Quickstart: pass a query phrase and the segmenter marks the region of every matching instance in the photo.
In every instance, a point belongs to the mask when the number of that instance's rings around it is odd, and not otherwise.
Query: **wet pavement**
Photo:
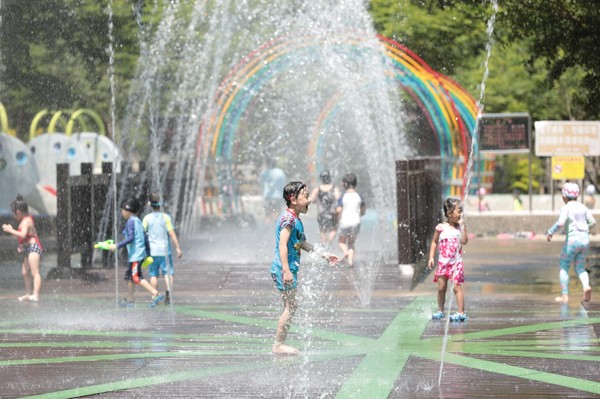
[[[0,397],[35,397],[62,398],[88,396],[109,397],[264,398],[531,398],[600,397],[600,343],[596,330],[600,324],[600,284],[586,310],[580,303],[582,286],[572,277],[570,303],[561,305],[552,301],[558,292],[558,256],[562,242],[558,236],[552,244],[542,240],[473,238],[465,249],[467,322],[430,321],[436,306],[436,286],[429,276],[412,290],[413,276],[403,274],[396,264],[365,251],[359,253],[356,268],[328,267],[304,255],[301,273],[300,306],[288,341],[302,350],[299,356],[274,356],[270,351],[281,304],[267,270],[272,250],[271,235],[246,246],[225,234],[185,239],[184,258],[177,263],[172,307],[164,304],[148,309],[149,295],[136,290],[136,308],[117,308],[117,300],[123,296],[122,270],[94,268],[88,279],[45,280],[40,303],[18,303],[23,287],[16,261],[0,262],[0,330]],[[54,266],[52,254],[44,259],[44,275]]]

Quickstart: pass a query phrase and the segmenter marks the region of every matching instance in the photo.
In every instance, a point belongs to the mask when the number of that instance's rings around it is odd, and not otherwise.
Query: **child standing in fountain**
[[[438,266],[433,281],[438,283],[438,293],[437,297],[438,307],[438,311],[433,314],[432,320],[440,320],[445,316],[444,311],[447,288],[449,278],[453,281],[454,285],[453,289],[457,300],[458,312],[449,316],[451,321],[466,321],[467,317],[464,311],[464,294],[462,288],[464,281],[464,269],[462,257],[462,245],[466,245],[468,241],[468,234],[462,215],[463,209],[463,205],[460,200],[453,198],[447,198],[443,207],[447,222],[438,224],[435,229],[430,250],[428,264],[429,270],[433,267],[436,250],[439,246]]]
[[[40,271],[40,261],[43,250],[35,228],[33,218],[29,213],[27,203],[21,195],[17,195],[16,199],[11,204],[11,210],[15,219],[19,222],[19,226],[16,231],[9,223],[2,226],[4,232],[8,233],[17,237],[18,243],[18,252],[25,252],[25,255],[22,266],[22,274],[25,285],[25,295],[18,297],[19,301],[29,300],[35,302],[39,301],[39,297],[42,281]]]
[[[556,301],[562,303],[568,303],[569,270],[571,262],[574,262],[575,271],[581,281],[583,290],[583,301],[588,302],[591,298],[592,291],[590,286],[589,275],[585,268],[585,259],[590,247],[589,229],[596,222],[589,209],[583,204],[577,201],[579,194],[579,186],[575,183],[566,182],[562,188],[562,194],[563,200],[566,205],[561,208],[559,218],[547,232],[547,240],[551,241],[554,233],[560,228],[564,226],[566,237],[564,245],[561,252],[559,265],[560,269],[559,274],[559,280],[561,288],[561,295],[555,298]]]
[[[307,213],[310,202],[308,189],[306,185],[299,181],[294,181],[287,184],[283,190],[283,197],[286,202],[287,208],[279,216],[276,226],[276,235],[274,259],[270,268],[272,278],[281,294],[284,308],[279,320],[274,344],[272,348],[273,353],[295,355],[299,353],[298,349],[284,344],[287,336],[291,321],[297,308],[296,294],[298,282],[297,278],[301,257],[301,250],[314,251],[314,246],[306,241],[303,224],[299,216],[303,213]],[[328,261],[330,265],[337,263],[338,259],[335,255],[322,252],[321,256]]]
[[[128,254],[128,267],[125,274],[125,280],[128,281],[128,293],[127,300],[122,302],[123,307],[134,307],[134,291],[135,285],[140,285],[150,293],[153,297],[148,307],[155,307],[164,297],[144,279],[142,272],[142,263],[147,256],[146,252],[145,235],[142,223],[136,214],[140,208],[139,202],[134,199],[130,199],[121,205],[121,215],[126,220],[126,224],[123,234],[125,238],[116,244],[112,244],[109,248],[112,252],[126,246]]]

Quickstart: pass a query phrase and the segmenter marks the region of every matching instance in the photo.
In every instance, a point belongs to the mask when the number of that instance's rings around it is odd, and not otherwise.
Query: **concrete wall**
[[[545,235],[546,231],[551,227],[558,217],[558,212],[555,214],[550,213],[544,214],[531,214],[527,212],[500,212],[473,213],[466,214],[465,218],[469,233],[479,236],[496,236],[499,234],[515,234],[523,232],[533,232],[537,235]]]
[[[547,212],[558,211],[564,203],[560,194],[554,195],[554,203],[551,195],[532,195],[532,212]],[[491,194],[485,196],[491,211],[513,211],[513,196],[510,194]],[[469,213],[478,212],[478,200],[477,196],[472,195],[468,197],[467,210]],[[529,195],[527,193],[519,195],[523,203],[523,210],[529,211]],[[600,198],[597,198],[596,207],[600,213]]]
[[[521,196],[524,211],[512,211],[513,196],[509,194],[490,194],[485,197],[491,210],[479,212],[477,204],[478,197],[469,197],[467,202],[465,215],[469,232],[476,235],[485,236],[495,236],[499,234],[515,234],[521,232],[534,232],[538,235],[544,235],[557,219],[561,208],[564,204],[561,195],[554,195],[554,207],[551,195],[532,195],[533,210],[529,212],[529,198],[527,194]],[[596,219],[600,224],[600,208],[591,211]],[[591,232],[600,231],[596,226]],[[600,206],[600,201],[596,206]]]

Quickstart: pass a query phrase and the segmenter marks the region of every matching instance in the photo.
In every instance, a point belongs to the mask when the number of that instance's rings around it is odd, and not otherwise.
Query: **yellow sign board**
[[[555,156],[551,158],[552,179],[556,180],[583,179],[585,170],[585,158],[582,156]]]

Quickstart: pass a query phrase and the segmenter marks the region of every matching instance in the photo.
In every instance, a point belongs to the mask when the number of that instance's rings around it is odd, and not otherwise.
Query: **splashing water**
[[[490,0],[493,7],[493,12],[487,23],[488,42],[486,44],[486,57],[484,63],[484,72],[481,84],[479,98],[477,102],[478,114],[477,122],[473,131],[471,149],[466,171],[467,179],[464,194],[463,203],[466,203],[468,196],[470,183],[473,173],[472,169],[475,150],[478,148],[478,141],[479,137],[478,132],[479,117],[483,110],[483,101],[485,93],[485,84],[489,75],[489,60],[491,56],[492,48],[494,43],[493,32],[495,21],[498,10],[497,0]],[[442,380],[445,355],[448,338],[448,334],[453,295],[453,282],[448,285],[450,296],[447,309],[447,316],[442,347],[440,367],[438,381],[438,386],[440,386]]]
[[[489,74],[489,60],[491,56],[494,42],[493,34],[496,16],[498,12],[498,7],[497,0],[490,0],[493,7],[493,12],[487,23],[486,31],[488,36],[488,41],[485,46],[486,50],[486,56],[484,62],[484,71],[480,89],[479,97],[477,101],[477,107],[478,113],[475,127],[472,134],[471,149],[466,171],[465,171],[467,178],[463,201],[465,204],[468,197],[469,189],[473,174],[474,153],[478,151],[479,139],[479,129],[480,117],[483,111],[483,101],[485,97],[485,90],[486,84]]]
[[[384,252],[396,247],[395,232],[389,219],[395,220],[395,160],[411,154],[404,137],[402,104],[397,93],[397,84],[386,75],[389,60],[385,57],[362,0],[344,0],[331,5],[326,2],[278,3],[262,0],[256,2],[225,0],[212,3],[199,0],[192,2],[169,2],[157,26],[145,28],[140,37],[142,52],[120,132],[120,146],[140,159],[148,159],[152,166],[151,187],[162,191],[158,167],[161,161],[174,161],[175,185],[169,194],[169,212],[181,215],[183,236],[200,232],[198,221],[205,211],[200,205],[210,194],[223,202],[239,203],[244,195],[258,195],[258,189],[253,183],[242,188],[234,177],[246,170],[255,171],[265,158],[276,158],[289,179],[311,180],[323,169],[329,169],[337,182],[345,173],[354,172],[358,177],[358,191],[365,197],[372,216],[371,225],[361,230],[361,245],[379,253],[370,258],[381,259]],[[234,195],[227,200],[222,189],[229,186]],[[385,257],[393,259],[396,255],[387,253]],[[255,245],[242,240],[241,245]]]
[[[110,0],[107,6],[108,16],[108,29],[109,45],[108,49],[109,59],[109,67],[108,71],[109,77],[111,98],[110,107],[110,128],[113,135],[113,141],[115,141],[116,131],[116,95],[115,68],[114,59],[115,55],[114,48],[114,38],[113,31],[114,27],[113,20],[113,1]],[[115,171],[117,170],[116,165],[120,160],[113,158],[111,181],[111,186],[107,198],[111,200],[115,205],[113,209],[113,224],[112,229],[113,233],[113,237],[117,238],[117,221],[118,213],[116,204],[117,202],[116,175]],[[119,276],[118,257],[115,255],[115,305],[119,306]],[[98,231],[106,231],[105,225],[108,223],[108,212],[101,222],[101,229]],[[98,237],[97,241],[103,240]]]

